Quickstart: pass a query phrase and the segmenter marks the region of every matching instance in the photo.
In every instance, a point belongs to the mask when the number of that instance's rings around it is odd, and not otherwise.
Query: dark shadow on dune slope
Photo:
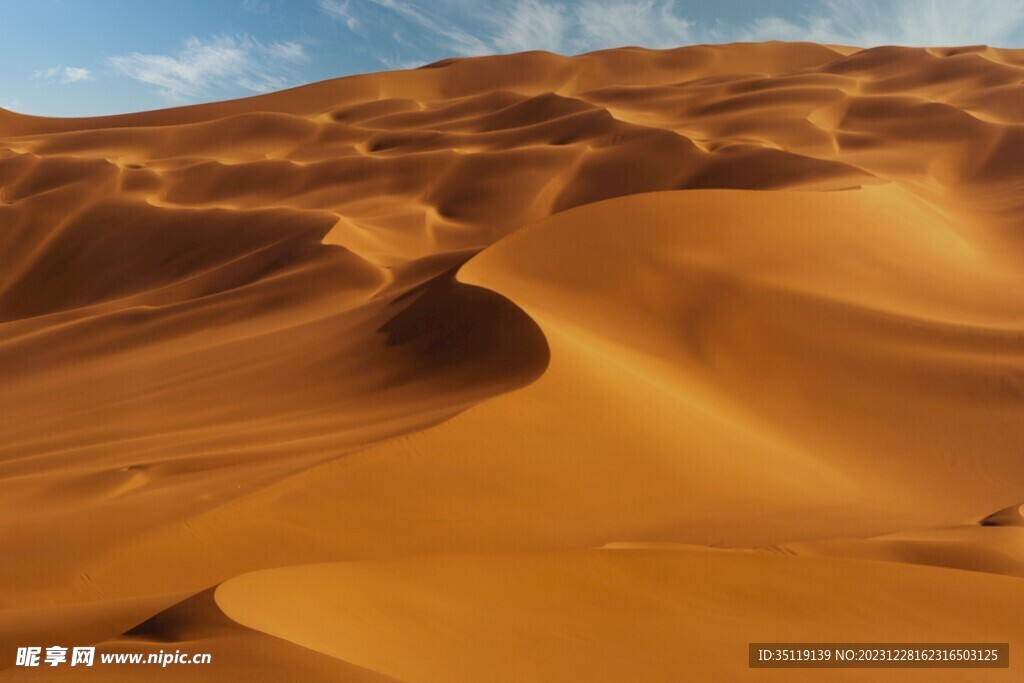
[[[463,377],[488,377],[510,388],[527,385],[541,375],[549,364],[550,352],[542,330],[524,311],[503,296],[487,289],[457,282],[454,277],[461,263],[441,274],[410,289],[391,303],[397,312],[377,330],[387,336],[387,346],[405,347],[407,356],[416,359],[419,374],[454,373]]]

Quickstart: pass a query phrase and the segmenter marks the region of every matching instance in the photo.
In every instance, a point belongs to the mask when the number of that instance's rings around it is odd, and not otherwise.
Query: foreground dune
[[[544,554],[451,556],[372,563],[342,563],[276,569],[240,576],[219,587],[215,596],[227,615],[247,625],[324,653],[390,673],[404,681],[493,680],[679,681],[682,673],[694,680],[823,680],[822,670],[749,670],[745,659],[747,644],[770,634],[784,641],[898,642],[909,635],[925,641],[998,640],[1017,629],[1023,600],[1015,579],[915,566],[826,559],[792,559],[774,555],[684,548],[595,550]],[[963,681],[965,670],[872,671],[870,680]],[[836,680],[864,680],[867,672],[846,670],[831,674]],[[936,594],[949,594],[943,605],[944,621],[934,620]]]
[[[570,58],[536,53],[443,62],[422,69],[345,78],[245,100],[94,119],[44,119],[0,111],[0,366],[4,373],[0,454],[0,624],[2,678],[79,676],[79,672],[13,669],[16,646],[97,643],[101,651],[211,651],[208,668],[90,670],[97,679],[281,680],[299,670],[310,680],[733,680],[757,673],[745,669],[750,641],[998,641],[1021,645],[1018,615],[1024,602],[1022,418],[1024,271],[1019,224],[1024,185],[1020,53],[986,48],[860,50],[794,43],[613,50]],[[969,680],[971,671],[930,672],[892,679]]]

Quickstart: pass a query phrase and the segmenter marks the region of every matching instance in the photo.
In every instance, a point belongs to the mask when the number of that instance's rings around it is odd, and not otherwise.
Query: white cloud
[[[319,0],[318,4],[321,10],[330,17],[345,24],[349,29],[354,31],[359,27],[359,23],[352,11],[350,5],[350,0]]]
[[[430,0],[318,0],[325,12],[351,25],[391,22],[384,30],[392,32],[394,22],[410,23],[416,30],[416,46],[397,44],[399,50],[412,50],[433,59],[443,55],[468,56],[541,49],[566,54],[630,45],[661,49],[696,43],[773,40],[810,41],[868,47],[887,44],[941,46],[985,43],[1000,46],[1024,45],[1024,3],[1019,0],[819,0],[801,5],[806,11],[780,16],[758,16],[753,2],[749,21],[731,25],[703,16],[701,21],[687,14],[676,0]],[[407,55],[389,55],[385,62],[402,62]]]
[[[270,11],[270,4],[265,0],[243,0],[242,5],[243,9],[252,13],[261,15],[266,14]]]
[[[568,25],[568,13],[562,6],[551,4],[544,4],[538,0],[521,0],[506,15],[499,18],[499,27],[497,33],[493,38],[494,47],[500,52],[516,52],[530,50],[538,50],[558,51],[563,46]]]
[[[275,42],[267,46],[267,50],[270,55],[275,58],[293,62],[297,62],[306,61],[308,58],[305,52],[305,47],[300,43],[292,41],[286,42]]]
[[[411,2],[403,2],[399,0],[369,0],[375,4],[392,11],[426,31],[442,42],[453,52],[458,55],[469,56],[494,53],[496,49],[484,39],[465,29],[459,27],[457,22],[448,18],[434,19],[431,14],[420,9]]]
[[[388,12],[391,16],[412,23],[427,42],[449,54],[461,56],[471,56],[532,50],[571,53],[624,45],[639,45],[651,47],[670,47],[692,42],[696,25],[677,10],[675,0],[585,0],[579,3],[562,0],[528,0],[477,2],[465,0],[436,0],[428,5],[421,0],[364,0],[364,8],[373,5]],[[320,0],[321,7],[330,14],[335,14],[335,5],[343,5],[338,18],[355,20],[349,0]]]
[[[672,0],[660,2],[653,0],[590,0],[577,6],[575,18],[579,27],[578,48],[585,50],[632,45],[654,48],[676,47],[694,42],[696,25],[684,16],[678,13]]]
[[[66,82],[79,82],[93,79],[93,75],[89,69],[81,67],[65,67],[63,75],[63,80]]]
[[[446,56],[474,56],[535,50],[544,50],[566,54],[624,45],[639,45],[651,47],[670,47],[692,42],[697,25],[677,11],[675,0],[584,0],[578,3],[561,0],[485,0],[433,0],[429,4],[424,0],[319,0],[320,7],[328,15],[351,26],[382,24],[389,27],[398,50],[415,52],[418,59],[409,60],[405,54],[380,54],[379,43],[367,47],[387,67],[437,59],[439,50]],[[399,40],[395,22],[412,24],[416,41]]]
[[[82,67],[67,67],[61,65],[38,71],[33,75],[37,78],[42,78],[54,80],[58,80],[64,83],[73,83],[94,80],[94,76],[89,69]]]
[[[171,55],[134,53],[110,58],[109,63],[126,75],[138,81],[157,87],[163,96],[173,101],[185,101],[236,87],[255,92],[263,92],[285,87],[289,84],[288,65],[304,61],[306,57],[304,46],[294,42],[278,42],[264,44],[250,37],[218,36],[208,40],[190,37],[177,54]]]
[[[385,56],[379,56],[378,59],[383,64],[390,70],[406,70],[419,68],[426,63],[422,60],[402,60]]]
[[[792,19],[769,17],[757,20],[746,30],[740,32],[740,37],[753,40],[800,40],[867,47],[882,45],[932,46],[952,46],[974,44],[1009,46],[1020,45],[1024,26],[1024,3],[1014,0],[862,0],[858,2],[825,0],[820,10]]]

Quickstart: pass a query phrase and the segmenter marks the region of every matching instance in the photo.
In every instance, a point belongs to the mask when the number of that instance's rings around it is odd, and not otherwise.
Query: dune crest
[[[0,110],[0,421],[0,547],[17,560],[0,564],[0,634],[12,643],[51,628],[111,650],[185,643],[209,648],[251,680],[277,680],[292,666],[328,680],[444,680],[444,671],[485,679],[511,638],[534,653],[505,668],[506,679],[676,680],[687,669],[707,680],[737,680],[746,640],[1005,640],[1021,602],[1024,368],[1021,344],[1024,289],[1021,53],[984,47],[855,49],[796,42],[652,49],[626,48],[568,57],[539,52],[445,61],[418,69],[344,78],[247,99],[110,117],[50,120]],[[679,649],[670,635],[698,625],[704,639]],[[972,606],[992,603],[988,621],[972,616]]]

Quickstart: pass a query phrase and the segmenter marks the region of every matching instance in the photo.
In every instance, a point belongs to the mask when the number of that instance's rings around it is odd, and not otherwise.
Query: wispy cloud
[[[392,11],[407,20],[415,24],[436,38],[443,40],[455,54],[470,56],[494,52],[493,46],[483,37],[476,35],[472,29],[459,27],[461,22],[449,17],[435,19],[430,11],[421,9],[411,2],[403,2],[399,0],[369,0],[374,4]]]
[[[332,19],[341,22],[347,26],[349,30],[355,30],[359,27],[359,23],[350,6],[350,0],[319,0],[318,4],[321,10]]]
[[[401,53],[378,58],[393,65],[414,57],[469,56],[540,49],[568,54],[627,45],[662,48],[698,43],[774,40],[800,40],[868,47],[885,44],[938,46],[982,43],[1001,46],[1024,45],[1024,3],[1016,0],[823,0],[803,5],[805,11],[779,16],[758,16],[752,3],[752,17],[745,22],[728,24],[704,14],[701,20],[689,15],[678,0],[408,0],[319,0],[322,11],[351,27],[377,27],[392,34],[394,25],[411,26],[417,35],[413,45],[391,45]],[[380,40],[366,49],[379,48]]]
[[[271,57],[291,62],[301,62],[307,59],[304,44],[294,41],[288,41],[284,42],[277,42],[271,43],[264,48]]]
[[[680,13],[673,1],[639,0],[590,0],[579,5],[574,16],[580,29],[576,47],[583,50],[632,45],[654,48],[675,47],[694,42],[699,28],[696,23]]]
[[[59,66],[52,67],[35,72],[34,77],[55,80],[65,83],[73,83],[94,80],[92,72],[88,68],[57,65]]]
[[[572,53],[625,45],[668,47],[692,42],[699,33],[699,26],[681,13],[674,0],[585,0],[578,2],[563,0],[516,0],[512,2],[497,0],[436,0],[428,4],[423,0],[319,0],[321,9],[330,16],[352,26],[380,24],[382,12],[391,21],[405,22],[415,28],[420,39],[414,49],[425,51],[422,44],[445,55],[471,56],[532,50]],[[397,61],[389,56],[386,61]]]
[[[545,50],[554,52],[560,50],[565,43],[571,20],[570,12],[564,7],[556,4],[546,4],[537,0],[521,0],[502,15],[496,16],[498,25],[496,33],[491,39],[494,48],[502,52],[516,52],[528,50]]]
[[[242,5],[243,9],[249,12],[260,15],[267,14],[270,10],[270,3],[265,0],[243,0]]]
[[[162,95],[172,101],[185,101],[209,95],[229,92],[235,87],[254,92],[263,92],[286,87],[290,84],[290,66],[307,59],[303,45],[295,42],[276,42],[265,44],[250,37],[217,36],[206,40],[195,37],[188,38],[180,51],[172,55],[135,53],[112,57],[108,60],[111,65],[129,77],[157,88]]]
[[[991,0],[984,2],[964,0],[863,0],[856,2],[837,0],[823,0],[820,9],[795,19],[768,17],[758,19],[747,29],[739,31],[739,37],[755,40],[780,39],[846,44],[867,47],[879,45],[934,46],[952,46],[970,44],[987,44],[997,46],[1021,45],[1024,34],[1024,4],[1016,0]]]

